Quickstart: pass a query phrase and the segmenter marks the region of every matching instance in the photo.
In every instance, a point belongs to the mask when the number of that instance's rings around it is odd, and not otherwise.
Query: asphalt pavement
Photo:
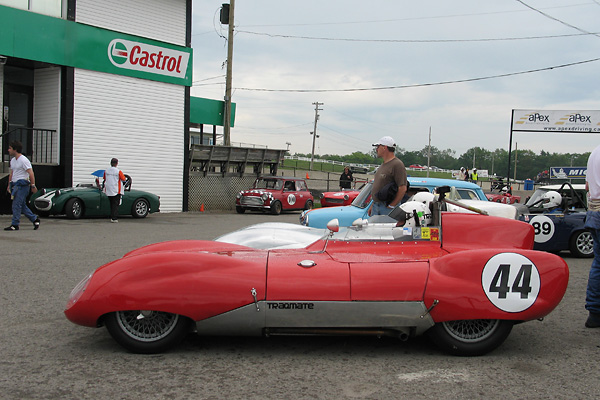
[[[204,212],[155,214],[141,220],[123,216],[116,225],[105,219],[69,220],[61,217],[45,218],[36,232],[28,221],[16,232],[0,231],[0,247],[2,258],[0,265],[0,308],[2,313],[0,359],[0,399],[392,399],[476,399],[491,398],[514,399],[588,399],[600,397],[600,329],[586,329],[583,325],[587,314],[584,308],[585,290],[591,259],[574,259],[567,253],[561,254],[569,264],[571,275],[566,295],[557,309],[542,321],[533,321],[515,326],[510,336],[500,348],[483,357],[463,358],[443,354],[424,337],[402,342],[390,338],[358,337],[346,338],[312,337],[232,338],[191,336],[172,352],[156,355],[139,355],[128,353],[112,340],[104,328],[96,329],[72,325],[62,313],[71,289],[91,271],[137,247],[161,241],[180,239],[210,239],[250,224],[276,221],[297,223],[299,213],[272,215]],[[10,225],[10,215],[0,215],[1,227]]]

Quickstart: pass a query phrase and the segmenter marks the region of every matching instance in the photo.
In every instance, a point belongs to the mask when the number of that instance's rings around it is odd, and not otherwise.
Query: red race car
[[[509,334],[514,324],[543,318],[559,304],[567,287],[569,273],[567,264],[557,255],[532,250],[534,235],[533,227],[520,221],[482,215],[424,211],[417,206],[406,203],[401,207],[405,215],[379,222],[359,220],[352,227],[339,228],[333,219],[328,230],[281,223],[258,224],[223,236],[214,241],[179,240],[145,246],[99,268],[80,282],[72,291],[65,312],[68,319],[77,324],[92,327],[106,326],[113,338],[130,352],[153,353],[168,350],[192,330],[202,335],[387,335],[403,340],[426,333],[441,349],[456,355],[482,355],[500,346]]]
[[[344,206],[350,205],[360,192],[360,190],[346,189],[348,190],[344,190],[336,192],[323,192],[320,197],[320,201],[321,207]]]
[[[513,195],[507,192],[505,193],[501,193],[497,194],[493,193],[486,193],[486,197],[487,197],[489,201],[495,202],[499,203],[510,204],[520,203],[521,198],[522,197]]]

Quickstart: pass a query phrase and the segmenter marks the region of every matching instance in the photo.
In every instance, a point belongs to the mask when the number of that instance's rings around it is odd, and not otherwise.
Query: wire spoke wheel
[[[174,314],[152,311],[119,311],[117,314],[117,320],[124,333],[134,339],[145,342],[150,342],[159,340],[167,336],[176,326],[179,316]]]
[[[125,348],[136,353],[159,353],[167,350],[171,348],[181,341],[189,331],[191,321],[186,317],[171,313],[157,311],[141,310],[130,310],[126,311],[119,311],[108,314],[105,319],[106,328],[114,339]]]
[[[476,356],[486,354],[501,345],[508,336],[512,329],[513,321],[493,319],[477,319],[475,320],[466,320],[446,321],[434,324],[436,325],[427,331],[428,335],[438,347],[451,354],[462,356]]]
[[[452,338],[465,342],[478,342],[493,334],[499,325],[500,320],[484,320],[481,319],[477,320],[464,320],[444,322],[442,323],[444,328]]]

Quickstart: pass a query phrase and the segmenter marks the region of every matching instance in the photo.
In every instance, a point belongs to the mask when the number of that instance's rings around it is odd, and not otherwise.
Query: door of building
[[[23,145],[23,154],[30,154],[31,141],[28,137],[31,133],[31,129],[27,129],[33,127],[33,87],[6,83],[4,89],[4,97],[3,102],[4,106],[3,115],[3,125],[4,133],[9,133],[3,136],[3,148],[7,149],[10,142],[14,140],[19,140]],[[9,160],[6,152],[3,156],[5,160]]]

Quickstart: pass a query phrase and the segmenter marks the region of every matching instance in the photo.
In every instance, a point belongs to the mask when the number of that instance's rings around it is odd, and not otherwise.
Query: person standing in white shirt
[[[109,199],[111,210],[111,222],[115,223],[118,222],[118,210],[121,198],[124,192],[124,186],[122,183],[126,181],[126,179],[122,171],[117,168],[118,163],[118,159],[112,157],[111,162],[111,167],[104,172],[104,191]]]
[[[22,153],[22,144],[18,141],[13,141],[8,148],[8,152],[11,158],[10,162],[9,183],[7,190],[10,193],[13,200],[12,207],[13,215],[11,225],[3,229],[6,231],[14,231],[19,230],[20,220],[21,213],[33,223],[34,231],[40,227],[40,219],[26,206],[26,199],[30,191],[36,194],[35,176],[30,161]]]

